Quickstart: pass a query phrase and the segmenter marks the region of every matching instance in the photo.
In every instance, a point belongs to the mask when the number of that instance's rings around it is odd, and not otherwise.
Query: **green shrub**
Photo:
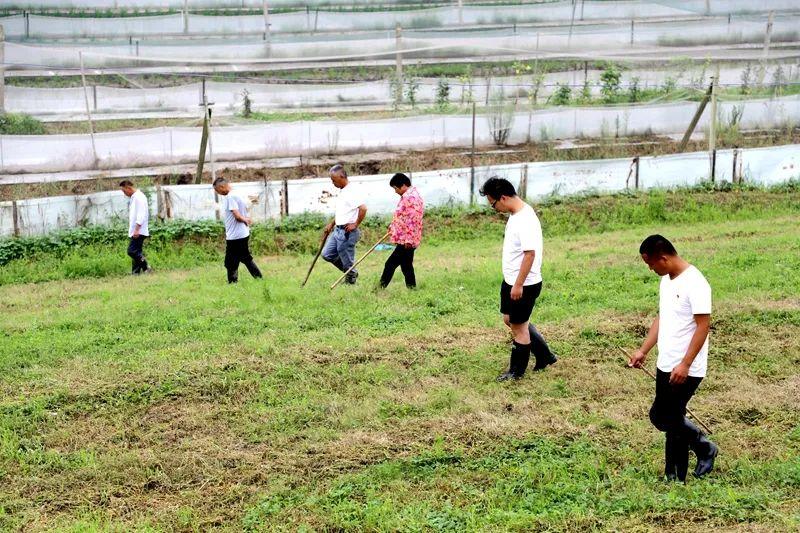
[[[40,121],[30,116],[23,114],[5,113],[7,114],[0,114],[0,134],[15,135],[41,135],[46,133],[44,126]]]

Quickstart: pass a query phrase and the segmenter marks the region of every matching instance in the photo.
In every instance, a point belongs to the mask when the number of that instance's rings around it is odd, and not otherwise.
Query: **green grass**
[[[319,264],[306,289],[298,287],[312,255],[294,253],[257,257],[266,281],[256,282],[243,273],[239,286],[226,286],[218,247],[187,239],[177,248],[197,247],[210,255],[160,267],[154,276],[123,277],[124,261],[103,278],[60,279],[34,284],[11,282],[0,291],[0,529],[76,531],[326,530],[417,531],[796,530],[800,523],[800,407],[797,394],[800,346],[800,240],[797,191],[684,192],[571,200],[540,205],[545,233],[545,289],[533,317],[560,357],[558,365],[512,385],[492,381],[506,361],[509,340],[496,312],[503,219],[473,212],[433,213],[416,261],[419,290],[407,291],[399,278],[385,293],[373,288],[386,253],[377,253],[364,263],[358,287],[327,288],[337,275],[328,264]],[[706,480],[671,486],[659,481],[662,439],[646,419],[653,386],[642,373],[624,369],[614,346],[634,347],[655,310],[658,280],[636,256],[640,239],[656,230],[673,238],[679,250],[705,273],[715,292],[710,373],[691,405],[709,423],[722,450],[716,472]],[[87,262],[124,253],[121,245],[80,251]],[[366,232],[360,251],[382,230],[378,224]],[[311,240],[312,230],[300,226],[291,231]],[[47,253],[39,259],[58,271]]]

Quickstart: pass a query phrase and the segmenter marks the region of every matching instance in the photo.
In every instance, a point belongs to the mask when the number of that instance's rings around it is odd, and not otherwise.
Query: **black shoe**
[[[345,283],[351,285],[355,285],[358,277],[358,273],[356,272],[352,272],[347,275],[345,279]]]
[[[554,355],[544,358],[536,357],[536,363],[533,369],[535,371],[542,370],[548,366],[556,363],[559,359]]]
[[[524,376],[515,374],[509,371],[507,371],[497,377],[496,380],[498,382],[502,382],[512,380],[520,380]]]
[[[715,459],[719,451],[718,447],[712,442],[708,441],[709,447],[709,451],[706,456],[698,459],[696,467],[694,471],[694,477],[700,478],[708,474],[713,470]]]

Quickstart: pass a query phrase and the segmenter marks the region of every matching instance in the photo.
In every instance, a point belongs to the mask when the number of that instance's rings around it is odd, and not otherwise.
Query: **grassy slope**
[[[245,279],[237,288],[224,285],[222,268],[199,259],[172,265],[185,268],[142,278],[113,277],[0,286],[0,527],[87,529],[296,529],[301,523],[315,529],[626,529],[692,530],[704,528],[791,530],[800,524],[800,371],[800,253],[797,210],[754,203],[726,216],[682,202],[683,215],[659,216],[658,201],[627,211],[634,199],[598,199],[587,212],[578,204],[546,208],[546,287],[534,317],[562,360],[554,368],[509,386],[492,381],[506,360],[508,339],[496,315],[501,223],[474,216],[471,224],[442,224],[420,251],[417,262],[420,290],[408,293],[398,282],[383,294],[371,288],[382,261],[376,256],[362,269],[361,286],[328,291],[335,274],[322,264],[305,290],[297,288],[309,256],[262,257],[267,283]],[[613,345],[633,346],[644,332],[656,304],[657,280],[635,256],[639,240],[655,230],[667,233],[710,280],[715,296],[711,373],[692,405],[712,426],[722,450],[718,472],[706,481],[668,487],[659,482],[662,439],[645,418],[653,387],[642,374],[624,369]],[[597,209],[606,211],[603,224],[589,223]],[[614,212],[628,215],[614,222]]]

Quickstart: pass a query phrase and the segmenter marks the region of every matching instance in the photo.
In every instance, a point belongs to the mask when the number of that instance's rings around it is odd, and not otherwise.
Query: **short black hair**
[[[502,196],[513,197],[517,195],[515,188],[508,180],[494,176],[490,178],[484,183],[479,192],[483,196],[490,196],[495,199],[500,199]]]
[[[125,179],[127,180],[123,180],[119,183],[119,187],[134,187],[134,185],[132,181]]]
[[[396,173],[391,177],[389,184],[393,187],[411,186],[411,182],[410,178],[406,175],[402,173]]]
[[[343,164],[338,163],[334,165],[329,169],[329,174],[332,175],[340,175],[345,178],[349,177],[348,176]]]
[[[216,187],[224,185],[228,183],[228,182],[225,178],[219,177],[217,178],[216,178],[212,184],[212,187]]]
[[[641,244],[639,250],[640,255],[644,254],[650,257],[654,257],[660,255],[673,256],[677,255],[677,251],[671,242],[660,234],[655,234],[647,237]]]

